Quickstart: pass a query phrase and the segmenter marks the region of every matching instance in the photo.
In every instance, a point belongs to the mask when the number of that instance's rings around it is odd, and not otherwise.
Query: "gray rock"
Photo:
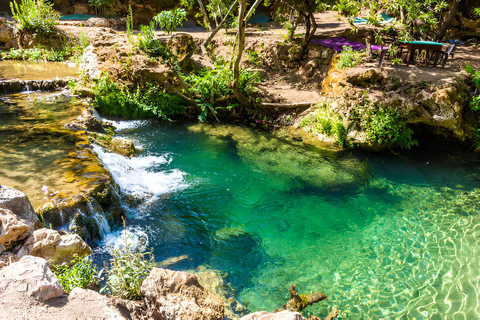
[[[150,274],[144,281],[141,288],[141,293],[145,297],[147,305],[152,311],[152,318],[165,320],[184,319],[209,320],[222,320],[224,315],[224,308],[223,303],[214,296],[208,292],[200,285],[196,276],[189,273],[157,268],[153,268]]]
[[[44,301],[63,295],[63,290],[59,281],[49,268],[48,262],[41,258],[30,256],[25,256],[17,262],[10,265],[0,270],[0,300],[4,303],[11,299],[17,300],[23,296],[32,297],[39,301]]]
[[[35,230],[41,228],[42,224],[38,218],[27,196],[23,193],[15,189],[8,187],[0,185],[0,208],[7,209],[11,211],[16,215],[19,220],[21,220],[28,225]]]
[[[67,234],[64,232],[59,232],[55,230],[43,228],[35,231],[32,236],[31,235],[18,253],[19,257],[22,257],[29,254],[33,256],[41,257],[55,265],[70,264],[75,255],[82,257],[91,254],[92,252],[91,248],[76,234]]]
[[[22,220],[17,217],[13,212],[7,209],[0,209],[0,253],[13,247],[16,242],[25,239],[32,234],[33,230],[29,225]]]
[[[298,312],[293,312],[286,310],[284,310],[279,312],[271,313],[264,311],[257,312],[250,314],[247,315],[241,318],[241,320],[304,320],[305,318]]]

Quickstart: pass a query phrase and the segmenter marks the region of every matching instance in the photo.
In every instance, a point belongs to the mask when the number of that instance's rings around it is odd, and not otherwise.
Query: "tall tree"
[[[238,25],[236,40],[236,44],[235,53],[232,66],[233,70],[233,84],[232,89],[235,96],[242,106],[242,110],[244,106],[251,106],[249,99],[242,93],[239,86],[240,74],[240,63],[242,58],[245,45],[245,40],[246,26],[248,21],[262,0],[256,0],[247,13],[247,0],[239,0]]]

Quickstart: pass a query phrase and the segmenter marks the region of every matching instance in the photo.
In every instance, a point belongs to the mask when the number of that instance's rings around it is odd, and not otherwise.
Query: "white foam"
[[[148,123],[148,120],[138,120],[124,121],[126,120],[118,121],[111,120],[105,119],[109,122],[111,122],[114,127],[116,127],[117,132],[129,129],[138,128],[143,126]]]
[[[141,246],[143,251],[148,248],[148,237],[146,233],[139,227],[127,227],[126,229],[118,230],[110,233],[105,236],[102,241],[101,244],[96,251],[112,253],[113,249],[114,250],[122,249],[126,247],[132,250],[137,250]]]
[[[188,184],[184,180],[185,173],[177,169],[168,169],[171,160],[165,156],[143,155],[129,158],[116,154],[106,152],[100,147],[94,144],[93,149],[102,161],[120,187],[123,192],[134,196],[145,197],[158,196],[164,194],[173,192],[187,188]]]

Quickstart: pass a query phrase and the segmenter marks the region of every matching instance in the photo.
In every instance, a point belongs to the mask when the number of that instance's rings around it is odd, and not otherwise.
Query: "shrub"
[[[53,8],[54,5],[45,0],[21,0],[20,4],[13,0],[10,4],[12,15],[19,25],[19,30],[30,33],[49,35],[55,33],[56,29],[55,27],[56,21],[60,15]]]
[[[161,118],[167,119],[172,116],[185,113],[185,101],[180,97],[166,93],[161,89],[156,86],[149,84],[143,89],[139,87],[132,93],[129,88],[116,83],[109,78],[107,74],[98,79],[95,83],[92,90],[97,107],[100,112],[107,115],[118,115],[126,117],[150,117],[155,115]]]
[[[162,45],[159,41],[154,39],[155,22],[151,21],[148,25],[140,25],[141,32],[137,37],[138,45],[141,50],[145,52],[149,55],[155,57],[163,57],[164,59],[168,59],[169,53],[167,46]]]
[[[374,143],[385,144],[406,149],[409,149],[413,146],[418,146],[418,141],[413,138],[413,130],[407,126],[404,120],[400,118],[400,114],[397,108],[392,108],[389,109],[381,105],[376,108],[372,107],[367,108],[366,113],[361,122],[366,131],[368,140]]]
[[[186,21],[187,12],[183,9],[176,8],[168,11],[163,11],[153,18],[157,26],[162,29],[168,34],[172,33],[172,32],[176,31],[178,26],[183,26],[183,21]]]
[[[343,46],[343,49],[341,53],[337,64],[337,68],[340,69],[346,68],[350,68],[355,66],[362,61],[360,54],[360,52],[353,50],[351,47],[347,46]]]
[[[342,146],[344,146],[346,142],[346,131],[341,117],[329,108],[325,104],[321,104],[317,110],[314,116],[309,116],[302,119],[301,126],[311,126],[311,132],[316,133],[324,134],[330,136],[335,136],[338,143]]]
[[[225,109],[230,110],[239,104],[238,103],[234,96],[231,86],[233,79],[233,72],[230,68],[226,68],[218,65],[216,69],[206,69],[184,76],[184,80],[189,86],[191,90],[203,111],[212,110]],[[260,81],[259,73],[253,72],[253,73],[241,70],[239,78],[239,87],[241,92],[247,94],[254,91],[254,84]]]
[[[118,249],[114,249],[110,261],[110,266],[106,270],[106,289],[113,295],[125,299],[134,300],[138,300],[142,297],[140,289],[143,282],[150,272],[151,268],[155,267],[154,256],[152,252],[143,252],[144,246],[144,241],[141,242],[137,249],[135,248],[131,241],[129,242],[127,237],[125,237],[124,245]]]
[[[65,292],[68,293],[76,287],[85,288],[90,288],[99,284],[103,270],[97,271],[95,264],[92,267],[92,261],[87,258],[82,258],[78,256],[75,256],[72,261],[73,264],[71,266],[65,265],[52,265],[51,269],[57,277],[62,285]]]

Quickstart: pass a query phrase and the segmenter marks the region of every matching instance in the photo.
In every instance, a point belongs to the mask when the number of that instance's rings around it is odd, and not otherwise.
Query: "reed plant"
[[[18,24],[18,27],[22,32],[31,33],[35,35],[40,34],[48,36],[54,34],[56,31],[56,21],[61,15],[53,9],[53,4],[45,0],[21,0],[21,2],[15,1],[10,2],[11,11],[14,18]]]

